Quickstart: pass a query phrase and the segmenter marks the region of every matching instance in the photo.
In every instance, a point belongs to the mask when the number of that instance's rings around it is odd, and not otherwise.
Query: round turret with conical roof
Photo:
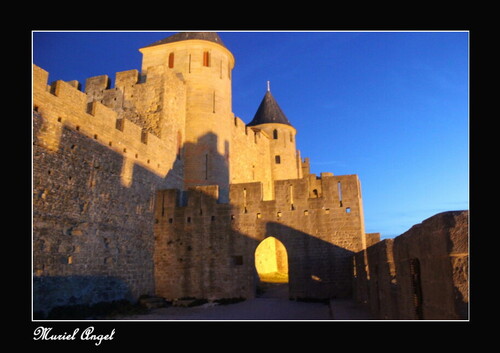
[[[252,120],[247,126],[260,130],[266,133],[271,140],[271,160],[273,180],[278,180],[293,179],[302,177],[300,156],[296,148],[296,144],[295,140],[296,134],[296,130],[292,125],[278,104],[271,92],[269,82],[268,83],[268,88]]]
[[[283,124],[292,126],[288,119],[285,115],[281,109],[273,96],[270,91],[267,91],[252,121],[247,126],[255,126],[265,124]]]

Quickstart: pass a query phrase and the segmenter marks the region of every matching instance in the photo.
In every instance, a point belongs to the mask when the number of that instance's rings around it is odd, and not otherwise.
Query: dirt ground
[[[374,320],[369,313],[352,300],[332,300],[324,302],[307,302],[288,300],[288,284],[271,284],[266,286],[264,291],[256,298],[228,305],[219,305],[211,303],[193,307],[181,307],[171,306],[151,310],[149,314],[121,317],[117,320],[129,320],[140,321],[145,320],[168,321],[172,320],[193,321],[247,321],[251,320],[294,321],[352,320]]]

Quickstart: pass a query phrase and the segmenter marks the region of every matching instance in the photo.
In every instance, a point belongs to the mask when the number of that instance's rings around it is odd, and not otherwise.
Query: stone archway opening
[[[287,251],[283,243],[274,237],[270,236],[263,240],[258,246],[255,251],[255,265],[257,273],[261,282],[266,283],[288,283],[289,279],[288,268],[288,256]]]

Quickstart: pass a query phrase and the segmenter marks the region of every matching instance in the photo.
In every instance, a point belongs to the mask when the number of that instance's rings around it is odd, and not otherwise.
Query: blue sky
[[[233,112],[246,122],[251,121],[266,91],[266,82],[270,80],[272,93],[288,118],[298,131],[297,146],[303,156],[311,159],[311,173],[332,172],[337,175],[358,174],[362,184],[366,232],[380,232],[382,238],[391,238],[404,232],[412,226],[439,212],[469,208],[469,32],[452,31],[368,32],[222,32],[218,34],[235,57],[236,64],[233,73]],[[141,56],[138,49],[175,33],[171,32],[33,32],[33,62],[49,72],[49,80],[79,80],[83,86],[87,77],[106,74],[113,80],[116,72],[140,68]]]

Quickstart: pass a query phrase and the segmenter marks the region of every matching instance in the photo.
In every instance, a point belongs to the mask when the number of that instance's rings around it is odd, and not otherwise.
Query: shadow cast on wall
[[[262,184],[258,182],[229,185],[227,155],[216,154],[217,137],[211,133],[199,139],[201,145],[184,144],[184,150],[196,151],[202,156],[210,151],[211,161],[219,167],[214,171],[210,169],[210,165],[203,164],[204,158],[198,158],[199,163],[194,166],[199,171],[190,175],[207,176],[207,181],[202,185],[189,187],[186,191],[171,189],[160,190],[156,197],[155,228],[155,276],[156,294],[171,300],[179,298],[216,299],[221,298],[251,298],[255,296],[259,279],[255,264],[255,253],[258,246],[265,238],[274,237],[283,243],[288,256],[290,299],[308,299],[343,298],[352,296],[352,252],[288,225],[284,215],[281,222],[276,221],[277,207],[276,200],[262,201]],[[224,202],[226,196],[221,197],[220,191],[227,185],[230,202]],[[214,172],[219,174],[220,168],[227,169],[218,177],[211,178]],[[294,221],[306,213],[296,211]],[[209,140],[213,145],[211,151],[205,144]]]
[[[72,126],[62,126],[57,151],[47,151],[37,137],[51,127],[40,114],[33,112],[33,311],[49,312],[54,307],[124,299],[134,301],[142,295],[161,295],[169,299],[186,297],[209,298],[254,297],[259,279],[255,269],[255,251],[259,243],[270,235],[279,239],[287,249],[290,286],[290,298],[320,298],[351,296],[352,252],[332,244],[280,222],[258,219],[247,213],[244,205],[227,202],[233,186],[229,185],[228,142],[224,142],[224,154],[217,153],[217,135],[208,134],[192,144],[185,143],[165,175],[159,175],[137,161],[144,156],[127,156],[110,147],[113,143],[86,136]],[[195,189],[184,192],[184,174],[196,175],[188,186]],[[123,170],[128,161],[128,182],[123,184]],[[185,157],[186,150],[198,157],[192,160]],[[193,186],[201,178],[201,187]],[[221,187],[212,188],[213,181]]]
[[[38,276],[33,278],[33,298],[34,318],[61,319],[84,319],[93,313],[91,308],[103,303],[107,303],[123,301],[132,302],[134,301],[128,285],[123,279],[112,276],[87,276],[72,275],[68,276]]]
[[[47,313],[56,306],[78,305],[92,303],[96,300],[136,300],[142,295],[154,295],[154,275],[153,270],[154,238],[153,229],[155,194],[158,189],[182,185],[182,160],[175,160],[166,175],[159,175],[154,169],[164,168],[149,156],[135,155],[115,141],[103,141],[98,134],[86,136],[79,127],[33,111],[33,187],[32,192],[33,214],[32,245],[33,267],[33,311]],[[50,145],[58,148],[45,148],[48,137],[56,140]],[[99,295],[100,292],[109,294],[107,298]],[[110,295],[110,287],[115,287]]]
[[[222,144],[215,133],[207,133],[197,139],[196,143],[185,142],[182,147],[180,157],[183,161],[184,190],[192,187],[208,185],[219,185],[219,190],[218,201],[222,203],[229,203],[229,142],[223,140],[223,154],[218,152],[222,147],[218,144]]]
[[[383,240],[354,255],[356,265],[354,281],[355,297],[357,301],[368,305],[373,315],[381,319],[406,320],[468,320],[468,293],[469,289],[468,276],[468,211],[447,211],[435,215],[414,226],[406,232],[396,238]]]
[[[278,222],[268,222],[266,226],[266,237],[272,235],[283,243],[287,251],[288,257],[289,281],[290,295],[291,299],[306,299],[310,298],[319,299],[352,297],[352,258],[353,252],[320,239],[312,235]]]

